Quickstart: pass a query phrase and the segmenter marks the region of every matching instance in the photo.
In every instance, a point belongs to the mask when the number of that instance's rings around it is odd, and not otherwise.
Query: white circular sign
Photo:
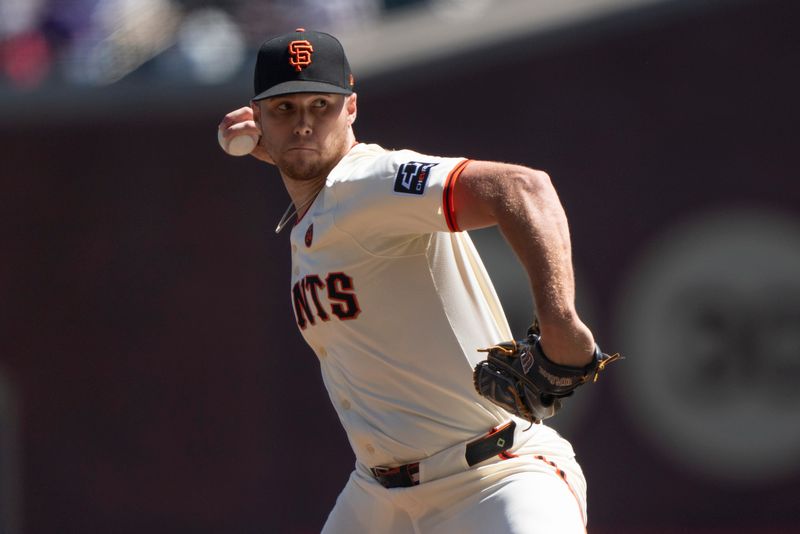
[[[661,240],[654,242],[633,271],[622,294],[617,321],[621,352],[627,357],[617,370],[624,374],[625,404],[654,444],[677,463],[720,479],[754,482],[775,479],[800,468],[800,242],[800,221],[791,217],[752,211],[733,211],[707,216],[671,229]]]

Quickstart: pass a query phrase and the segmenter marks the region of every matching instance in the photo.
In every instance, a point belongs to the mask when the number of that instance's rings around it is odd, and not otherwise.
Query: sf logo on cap
[[[305,67],[311,64],[311,54],[313,51],[313,45],[307,40],[296,40],[289,43],[289,52],[290,54],[289,63],[299,72]]]

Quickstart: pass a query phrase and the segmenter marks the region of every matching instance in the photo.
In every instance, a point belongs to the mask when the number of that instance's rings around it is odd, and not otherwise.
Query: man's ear
[[[260,122],[260,108],[259,103],[251,100],[250,102],[250,106],[253,111],[253,116],[254,120],[258,125]]]
[[[355,122],[357,115],[357,94],[353,93],[347,97],[346,103],[347,109],[348,118],[348,122],[351,126]]]

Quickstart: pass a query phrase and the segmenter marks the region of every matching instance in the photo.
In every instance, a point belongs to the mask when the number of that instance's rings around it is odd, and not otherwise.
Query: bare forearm
[[[496,201],[495,220],[499,228],[527,271],[537,305],[537,313],[541,322],[545,323],[570,320],[574,314],[574,286],[569,232],[565,213],[547,175],[533,171],[507,178],[500,194],[505,200]]]
[[[523,265],[529,276],[541,330],[543,347],[550,358],[559,363],[578,366],[588,363],[590,353],[594,347],[594,341],[589,330],[580,320],[575,309],[575,288],[569,229],[565,212],[548,176],[543,172],[530,171],[510,181],[505,199],[515,199],[506,203],[507,207],[499,210],[496,216],[498,226]]]
[[[542,334],[542,346],[549,357],[558,363],[579,366],[588,363],[595,344],[590,330],[580,321],[575,309],[575,289],[570,237],[566,215],[548,174],[523,167],[476,162],[471,181],[464,186],[471,188],[472,202],[470,214],[464,217],[464,223],[473,227],[497,224],[529,276]]]

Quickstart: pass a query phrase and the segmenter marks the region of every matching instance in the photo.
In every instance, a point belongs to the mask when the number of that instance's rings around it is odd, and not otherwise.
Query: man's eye
[[[315,106],[319,108],[327,107],[328,103],[327,101],[323,99],[318,99],[320,100],[315,101]]]

